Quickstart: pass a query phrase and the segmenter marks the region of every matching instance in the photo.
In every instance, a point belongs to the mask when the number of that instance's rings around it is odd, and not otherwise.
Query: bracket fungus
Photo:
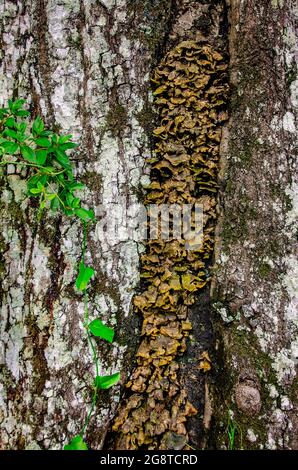
[[[141,257],[143,288],[142,293],[134,298],[134,309],[142,318],[141,343],[137,352],[137,364],[127,384],[126,398],[114,422],[113,430],[118,433],[117,448],[126,449],[167,449],[170,434],[176,443],[188,443],[186,424],[187,418],[197,412],[188,399],[187,394],[180,382],[178,358],[186,351],[188,338],[191,332],[191,324],[188,318],[188,307],[195,303],[198,292],[205,286],[209,279],[208,270],[213,252],[216,215],[217,177],[222,124],[228,119],[226,105],[228,90],[226,57],[207,44],[202,44],[192,41],[184,41],[168,53],[154,72],[152,79],[156,106],[159,112],[160,126],[154,130],[155,142],[155,154],[151,162],[151,180],[144,204],[202,204],[204,212],[203,243],[198,249],[187,250],[185,239],[164,240],[160,239],[148,240],[146,253]]]

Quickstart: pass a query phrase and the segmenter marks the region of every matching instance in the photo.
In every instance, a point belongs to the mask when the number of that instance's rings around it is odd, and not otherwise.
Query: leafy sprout
[[[76,191],[84,188],[84,185],[75,179],[72,164],[67,151],[77,148],[77,144],[72,141],[72,135],[60,135],[46,129],[41,117],[37,116],[31,125],[26,122],[31,113],[24,109],[25,100],[19,99],[15,101],[9,100],[8,107],[0,109],[0,165],[6,165],[11,163],[25,167],[31,167],[32,176],[27,181],[28,196],[38,197],[41,211],[47,207],[54,211],[61,210],[68,216],[75,216],[85,222],[94,221],[94,211],[81,207],[81,200],[77,195]]]
[[[24,109],[25,100],[18,99],[14,101],[8,99],[8,106],[0,109],[0,166],[5,166],[9,164],[19,165],[24,168],[28,167],[30,171],[27,181],[27,192],[29,197],[39,198],[39,219],[44,210],[48,209],[54,212],[60,210],[67,216],[74,216],[81,220],[83,227],[83,236],[81,260],[76,281],[76,287],[83,295],[85,310],[84,323],[96,373],[93,384],[93,393],[90,407],[80,433],[72,438],[69,444],[65,445],[64,450],[89,450],[83,438],[96,405],[98,390],[105,390],[116,384],[120,379],[120,373],[104,376],[99,375],[99,362],[94,341],[95,336],[112,344],[115,331],[103,323],[98,318],[89,322],[89,298],[88,294],[89,284],[95,271],[92,266],[87,266],[85,262],[87,231],[87,225],[95,219],[93,210],[82,207],[77,191],[83,189],[85,185],[75,179],[73,168],[68,152],[76,148],[77,144],[73,142],[71,134],[61,135],[46,129],[45,124],[41,117],[37,116],[30,125],[29,121],[30,112]]]

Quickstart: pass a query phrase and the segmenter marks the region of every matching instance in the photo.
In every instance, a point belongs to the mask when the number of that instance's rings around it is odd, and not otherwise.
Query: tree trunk
[[[236,426],[236,447],[241,448],[297,449],[297,362],[298,354],[297,331],[297,154],[295,150],[297,131],[295,124],[297,117],[297,33],[295,26],[297,12],[294,3],[275,0],[270,2],[230,0],[229,12],[230,82],[231,86],[230,119],[222,140],[220,210],[216,256],[216,271],[212,293],[214,312],[215,343],[218,359],[218,367],[213,386],[215,428],[212,432],[213,444],[220,448],[228,446],[227,425],[228,420]]]
[[[295,107],[297,103],[295,48],[295,6],[291,2],[246,0],[180,0],[61,0],[1,1],[1,58],[0,95],[4,103],[10,96],[27,98],[32,112],[41,114],[49,126],[70,134],[81,144],[74,157],[77,177],[87,184],[83,200],[95,210],[98,222],[89,232],[87,256],[96,268],[96,278],[93,283],[91,305],[95,314],[116,327],[116,341],[113,346],[97,344],[102,374],[121,370],[121,383],[101,395],[85,438],[92,449],[113,446],[117,439],[114,434],[106,435],[122,403],[123,387],[135,367],[134,358],[139,342],[140,324],[132,306],[132,299],[139,286],[139,255],[145,248],[135,240],[120,240],[100,230],[102,214],[111,212],[117,203],[122,208],[143,200],[150,169],[145,159],[151,156],[153,146],[150,137],[159,118],[154,113],[150,91],[150,74],[170,50],[186,39],[209,44],[216,50],[230,49],[230,119],[223,132],[221,147],[219,206],[220,212],[216,241],[214,277],[211,290],[212,314],[210,304],[210,286],[203,289],[189,313],[193,328],[193,338],[181,360],[181,379],[189,399],[198,409],[198,414],[187,421],[190,445],[197,447],[231,448],[227,426],[236,426],[236,448],[297,448],[297,416],[294,381],[297,364],[297,267],[295,263],[295,191],[298,185],[294,181]],[[94,371],[83,327],[83,298],[73,289],[82,238],[77,221],[60,216],[47,216],[37,223],[35,205],[25,194],[24,174],[11,166],[1,176],[1,300],[1,445],[3,449],[60,449],[71,437],[79,432],[88,411]],[[197,368],[200,354],[207,349],[212,359],[212,370],[206,373]],[[167,448],[176,448],[169,440]]]
[[[1,1],[2,28],[1,97],[5,102],[11,95],[28,98],[32,111],[41,113],[48,125],[72,134],[80,144],[75,163],[78,176],[88,186],[83,200],[100,215],[125,197],[132,203],[137,201],[144,175],[144,159],[149,153],[148,140],[143,125],[148,96],[148,84],[151,52],[141,39],[145,27],[149,28],[151,19],[142,25],[137,2],[107,0],[103,1],[23,1]],[[4,179],[1,203],[2,217],[2,311],[1,315],[2,341],[1,361],[3,382],[1,408],[2,448],[59,449],[70,437],[79,432],[89,407],[94,370],[83,329],[83,302],[73,287],[80,250],[81,236],[78,223],[60,216],[44,218],[39,225],[36,221],[36,209],[27,200],[22,179],[13,169],[9,169],[9,177]],[[102,346],[100,352],[101,373],[111,373],[121,369],[124,381],[137,337],[134,332],[135,320],[129,315],[131,299],[139,280],[137,243],[133,241],[115,242],[108,235],[99,242],[97,226],[90,231],[88,258],[93,261],[97,273],[92,302],[94,313],[98,310],[102,319],[117,325],[117,341],[113,347]],[[120,386],[103,393],[95,418],[90,425],[88,441],[93,448],[101,447],[109,421],[120,398]]]

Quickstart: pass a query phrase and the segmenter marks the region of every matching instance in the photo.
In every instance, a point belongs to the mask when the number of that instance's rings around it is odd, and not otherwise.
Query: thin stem
[[[60,203],[61,203],[64,208],[66,208],[65,204],[64,203],[61,198],[60,198],[58,194],[55,190],[51,185],[52,184],[48,183],[49,188],[50,188],[58,199]]]
[[[14,165],[21,165],[33,167],[40,169],[46,168],[42,166],[37,164],[32,163],[28,163],[21,161],[11,161],[7,160],[9,161],[1,161],[0,164],[1,165],[13,164]]]
[[[44,200],[44,191],[41,195],[40,199],[40,203],[38,212],[37,217],[38,221],[40,221],[42,217],[42,213],[44,208],[43,209],[42,204]]]
[[[94,362],[96,370],[96,376],[100,375],[99,374],[99,363],[95,348],[89,330],[88,333],[88,341],[90,345],[92,351],[93,357]],[[96,393],[97,391],[97,386],[96,388]]]
[[[89,301],[87,289],[84,289],[84,303],[85,309],[84,307],[85,314],[84,319],[84,323],[87,333],[87,338],[89,346],[92,352],[92,358],[95,366],[96,372],[96,378],[99,374],[99,362],[96,351],[90,332],[88,328],[89,320]],[[81,431],[80,435],[83,437],[90,420],[96,404],[97,397],[98,391],[96,383],[95,382],[91,405],[87,416]],[[87,224],[83,221],[83,234],[82,249],[82,253],[81,262],[85,264],[85,259],[87,243]]]
[[[52,172],[47,169],[47,167],[44,167],[44,166],[32,163],[28,163],[21,161],[2,161],[1,163],[0,161],[0,165],[4,166],[5,165],[11,164],[16,165],[20,165],[32,167],[39,169],[43,169],[44,170],[49,174],[54,176],[65,172],[65,170],[62,170],[58,172]]]
[[[82,255],[81,260],[84,264],[85,262],[86,249],[87,243],[87,226],[86,222],[83,222],[83,232],[82,249]]]

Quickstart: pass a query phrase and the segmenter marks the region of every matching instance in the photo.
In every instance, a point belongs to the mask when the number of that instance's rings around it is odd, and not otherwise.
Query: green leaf
[[[56,198],[52,200],[50,206],[53,211],[57,211],[55,210],[59,209],[60,204],[58,199],[56,196]]]
[[[76,435],[70,442],[70,443],[64,446],[64,450],[88,450],[88,448],[81,435]]]
[[[61,185],[65,187],[67,182],[64,176],[64,174],[60,173],[58,174],[60,175],[56,175],[56,178]],[[57,167],[56,170],[57,172]]]
[[[92,267],[86,266],[82,261],[80,264],[78,276],[76,282],[76,286],[79,290],[83,291],[86,289],[89,282],[95,271]]]
[[[24,159],[30,162],[36,163],[36,159],[35,152],[28,146],[22,146],[21,149],[21,153]]]
[[[14,114],[19,117],[26,117],[30,116],[30,112],[26,110],[17,110],[19,111],[15,111]]]
[[[0,108],[0,117],[2,118],[7,115],[9,114],[9,112],[8,108]]]
[[[20,134],[24,134],[24,131],[25,133],[27,127],[26,123],[22,122],[23,123],[17,124],[17,130]]]
[[[18,142],[23,142],[25,140],[26,136],[21,132],[15,132],[14,130],[6,128],[3,132],[3,135],[11,137],[11,138],[20,141]]]
[[[63,212],[68,216],[72,216],[73,214],[73,209],[71,208],[63,207]]]
[[[48,193],[46,194],[45,195],[45,199],[51,201],[56,198],[56,194],[54,193]]]
[[[19,100],[11,101],[13,100],[8,100],[9,109],[13,112],[19,110],[25,104],[25,100],[23,99],[17,99]]]
[[[39,135],[44,129],[44,123],[40,116],[37,116],[35,120],[33,121],[32,128],[32,132],[37,135]]]
[[[71,207],[75,209],[78,208],[79,208],[81,202],[80,198],[74,198],[72,202]]]
[[[67,142],[67,143],[60,145],[60,148],[65,151],[66,150],[72,149],[77,147],[79,145],[73,142]]]
[[[48,174],[55,173],[57,171],[57,170],[58,169],[53,166],[44,166],[43,171],[50,173]],[[56,177],[59,175],[55,175]],[[57,177],[56,179],[58,179]]]
[[[63,168],[67,169],[71,168],[71,165],[68,157],[63,150],[55,149],[55,157],[58,162]]]
[[[40,135],[42,137],[48,137],[53,135],[53,132],[51,131],[45,130],[41,132]]]
[[[72,135],[71,134],[67,134],[69,135],[60,136],[58,140],[58,144],[64,144],[64,143],[69,141],[72,137]]]
[[[81,183],[74,181],[76,182],[74,182],[69,185],[69,189],[73,191],[76,190],[80,190],[84,188],[85,188],[85,184]]]
[[[39,165],[44,165],[45,161],[46,163],[47,155],[47,150],[45,149],[40,149],[36,150],[36,160]]]
[[[28,180],[27,185],[29,189],[30,189],[37,186],[38,187],[43,186],[46,184],[48,177],[47,175],[38,173],[40,174],[35,175]]]
[[[16,123],[15,119],[13,117],[9,117],[5,122],[5,126],[10,127],[8,128],[12,128],[15,127]]]
[[[67,192],[65,196],[66,201],[69,206],[72,207],[72,203],[74,199],[74,197],[72,193],[71,192]]]
[[[94,336],[99,337],[106,340],[111,343],[113,342],[114,334],[114,330],[111,328],[107,326],[99,319],[94,319],[88,326],[89,329]]]
[[[43,190],[43,188],[31,188],[30,191],[30,193],[36,195],[36,194],[40,194]]]
[[[49,148],[51,146],[51,142],[47,138],[41,137],[35,140],[36,145],[41,146],[39,147],[44,147]]]
[[[18,140],[18,136],[17,132],[13,131],[15,130],[9,129],[5,129],[3,133],[4,134],[7,136],[8,136],[14,139]]]
[[[52,137],[52,141],[54,144],[58,144],[58,137],[55,133]]]
[[[90,222],[88,221],[94,220],[95,216],[93,211],[91,210],[87,210],[83,208],[76,208],[75,210],[75,214],[82,220],[85,222]]]
[[[68,179],[68,183],[73,182],[74,180],[74,176],[72,171],[72,167],[70,165],[69,169],[66,169],[65,174],[66,174]]]
[[[13,154],[17,151],[18,147],[18,144],[14,142],[8,141],[1,143],[0,146],[1,147],[4,149],[4,153]]]
[[[100,389],[108,389],[114,385],[117,384],[120,379],[120,373],[118,372],[116,373],[111,375],[105,376],[96,376],[95,381],[95,386]]]

